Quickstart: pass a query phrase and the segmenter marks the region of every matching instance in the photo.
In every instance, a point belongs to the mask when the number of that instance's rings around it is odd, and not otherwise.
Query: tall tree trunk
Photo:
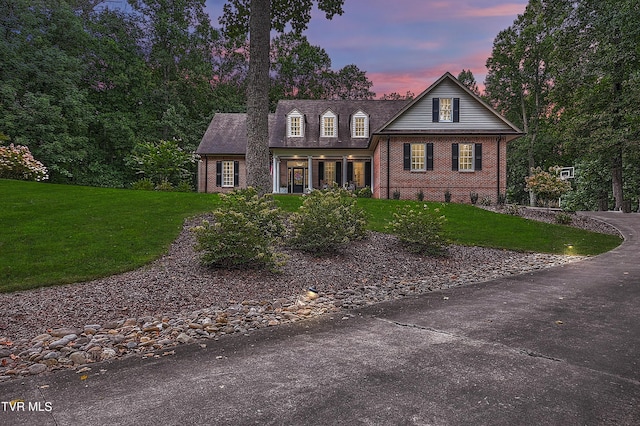
[[[270,192],[271,186],[269,167],[269,141],[268,130],[269,96],[269,61],[271,18],[271,0],[251,0],[249,29],[250,33],[250,58],[248,74],[247,103],[247,139],[246,162],[246,175],[247,185],[256,188],[260,194]]]
[[[623,204],[623,167],[622,150],[617,148],[613,156],[611,164],[612,182],[612,187],[615,203],[614,211],[615,209],[617,211],[622,210]]]

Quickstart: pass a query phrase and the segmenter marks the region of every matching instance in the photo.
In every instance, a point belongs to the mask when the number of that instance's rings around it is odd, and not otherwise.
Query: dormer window
[[[327,111],[322,115],[321,120],[321,137],[326,137],[328,138],[337,137],[337,117],[332,111]]]
[[[288,114],[287,119],[287,137],[302,137],[304,133],[304,124],[303,120],[304,116],[297,110],[293,110]]]
[[[369,136],[368,132],[369,128],[369,119],[368,115],[361,111],[359,111],[353,115],[352,122],[352,138],[368,138]]]

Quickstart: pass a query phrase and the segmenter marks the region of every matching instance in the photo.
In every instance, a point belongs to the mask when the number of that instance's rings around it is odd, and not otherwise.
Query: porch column
[[[342,186],[348,185],[347,176],[348,178],[347,168],[348,160],[346,156],[343,156],[342,161]]]
[[[312,163],[312,156],[308,156],[308,190],[310,193],[313,189],[313,182]]]
[[[278,193],[279,191],[279,184],[278,180],[279,176],[278,169],[278,157],[274,155],[273,158],[272,163],[272,167],[271,171],[272,175],[272,192],[274,193]]]

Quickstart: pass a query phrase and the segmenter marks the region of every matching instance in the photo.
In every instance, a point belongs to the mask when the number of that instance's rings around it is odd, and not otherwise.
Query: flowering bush
[[[306,197],[298,212],[291,215],[291,223],[294,230],[288,244],[294,248],[309,252],[321,254],[330,252],[339,248],[354,240],[364,238],[366,234],[366,217],[364,211],[356,205],[356,196],[349,191],[337,188],[315,191]]]
[[[394,233],[410,252],[421,254],[436,255],[442,255],[446,253],[446,249],[449,243],[444,235],[443,228],[446,221],[445,217],[439,214],[439,209],[430,210],[428,206],[425,204],[421,207],[406,205],[398,212],[394,214],[394,219],[389,225],[391,232]]]
[[[552,200],[556,200],[571,189],[571,184],[566,180],[561,179],[559,175],[560,168],[556,166],[549,169],[549,172],[543,171],[540,167],[532,168],[531,171],[531,176],[525,177],[526,185],[525,190],[534,192],[538,198],[548,202]]]
[[[28,147],[19,145],[10,144],[9,146],[0,146],[0,178],[41,181],[49,178],[47,168],[33,157]]]
[[[259,196],[255,189],[250,188],[243,190],[238,190],[228,194],[220,194],[222,206],[213,212],[213,224],[206,220],[199,226],[192,228],[197,238],[196,250],[203,252],[201,259],[201,263],[206,266],[221,268],[258,268],[265,267],[274,270],[283,264],[284,256],[274,250],[279,238],[284,234],[284,228],[279,212],[271,196]]]

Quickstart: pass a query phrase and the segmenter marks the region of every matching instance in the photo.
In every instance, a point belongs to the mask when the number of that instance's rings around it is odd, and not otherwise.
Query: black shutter
[[[324,174],[324,162],[320,161],[318,164],[318,186],[321,187],[322,185],[322,181],[325,179]]]
[[[459,122],[460,120],[459,114],[460,104],[460,98],[454,98],[453,101],[453,122]]]
[[[372,185],[372,165],[371,161],[366,161],[365,164],[365,186],[368,186],[370,189]]]
[[[403,148],[403,157],[404,161],[403,162],[404,166],[404,170],[410,170],[411,168],[411,147],[410,143],[404,143]]]
[[[432,103],[432,122],[439,122],[439,98],[433,98]]]
[[[343,184],[342,178],[343,180],[342,171],[342,163],[341,161],[337,161],[336,164],[336,183],[340,186],[344,185]]]
[[[459,155],[459,147],[458,143],[453,143],[452,146],[452,170],[454,171],[458,171]]]
[[[234,186],[239,186],[239,161],[234,161]]]
[[[474,151],[475,149],[474,156],[475,161],[474,168],[477,172],[478,171],[482,170],[482,144],[477,142],[474,146]]]
[[[348,162],[347,165],[347,182],[351,182],[353,181],[353,177],[354,171],[353,162]]]
[[[434,148],[434,144],[432,143],[427,143],[426,146],[426,157],[427,155],[426,162],[426,170],[433,170],[433,162]]]
[[[217,187],[221,187],[222,185],[222,161],[217,161],[216,164],[216,185]]]

